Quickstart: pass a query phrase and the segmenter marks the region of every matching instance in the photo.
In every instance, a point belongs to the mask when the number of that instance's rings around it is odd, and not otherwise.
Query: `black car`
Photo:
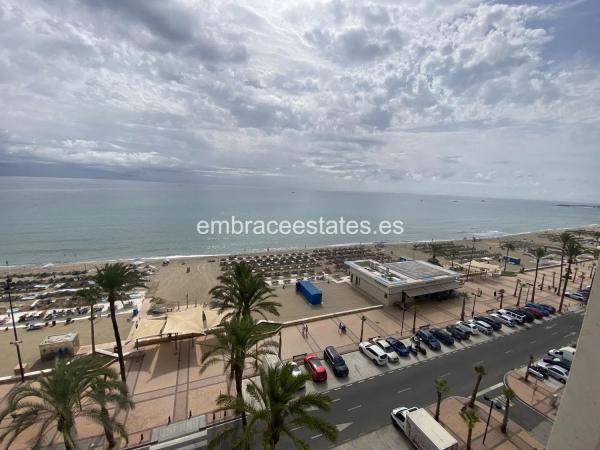
[[[455,325],[447,325],[446,330],[457,340],[462,340],[469,339],[470,335],[470,334],[462,330]]]
[[[333,346],[327,346],[324,351],[323,358],[330,366],[335,375],[339,377],[344,377],[348,375],[349,371],[347,366],[343,358],[337,351]]]
[[[448,331],[437,328],[431,328],[430,330],[431,334],[441,342],[444,344],[449,346],[454,344],[454,338]]]
[[[535,319],[534,315],[530,312],[526,310],[519,308],[505,308],[506,310],[511,311],[515,313],[520,314],[525,317],[525,322],[531,322]]]
[[[418,330],[415,336],[417,339],[417,341],[421,341],[425,343],[431,350],[441,350],[441,344],[432,333],[427,330]]]
[[[490,325],[494,331],[498,331],[502,328],[502,324],[499,320],[492,316],[483,314],[481,315],[475,315],[473,319],[478,320],[484,322]]]
[[[393,337],[387,337],[385,340],[394,350],[399,356],[409,356],[410,354],[411,346],[407,346],[401,341]]]
[[[568,361],[560,358],[554,357],[550,355],[547,355],[543,357],[543,362],[558,366],[563,368],[568,371],[570,371],[571,365],[572,364]]]

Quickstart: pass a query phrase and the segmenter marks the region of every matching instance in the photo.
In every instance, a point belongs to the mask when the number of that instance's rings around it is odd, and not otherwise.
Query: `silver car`
[[[503,324],[510,327],[514,327],[516,322],[514,319],[509,316],[499,313],[491,313],[493,314],[489,314],[494,317],[500,321]]]

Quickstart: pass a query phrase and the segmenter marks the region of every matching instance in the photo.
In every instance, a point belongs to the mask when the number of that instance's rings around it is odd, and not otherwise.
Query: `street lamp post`
[[[492,410],[494,405],[494,399],[490,400],[490,406],[484,434],[483,438],[482,443],[485,444],[485,440],[487,436],[488,429],[491,417]]]
[[[360,340],[362,343],[363,339],[364,329],[364,324],[367,319],[366,316],[362,315],[361,318],[361,327]]]
[[[523,286],[521,283],[519,290],[519,292],[516,307],[519,307],[520,305],[521,298],[523,287]]]
[[[529,282],[527,285],[527,290],[525,299],[525,303],[527,303],[529,296],[530,289],[531,285]]]
[[[401,337],[403,333],[403,331],[404,322],[405,316],[406,308],[404,304],[403,306],[402,313],[401,330]]]
[[[469,263],[466,277],[466,281],[470,280],[469,279],[471,267],[471,264],[472,262],[475,249],[475,241],[476,239],[474,235],[473,238],[473,242],[470,259]]]
[[[21,342],[18,339],[15,320],[11,294],[10,289],[11,278],[7,275],[5,289],[8,293],[9,305],[12,321],[14,338],[14,342],[11,342],[11,344],[14,344],[16,348],[19,366],[21,382],[25,382],[24,372],[21,355],[19,346]]]
[[[282,347],[282,333],[280,330],[279,334],[279,338],[278,355],[278,356],[281,361]]]

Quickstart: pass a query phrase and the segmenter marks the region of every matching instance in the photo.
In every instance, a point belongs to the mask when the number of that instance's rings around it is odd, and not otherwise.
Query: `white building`
[[[49,360],[55,357],[70,356],[74,356],[77,352],[80,346],[78,332],[68,332],[70,333],[46,336],[39,346],[40,355],[42,360]]]
[[[384,305],[400,304],[418,301],[420,297],[435,295],[445,295],[459,287],[458,278],[458,273],[424,261],[410,260],[388,263],[381,263],[371,260],[359,260],[357,261],[347,261],[345,265],[349,267],[352,285],[357,289],[363,292]]]

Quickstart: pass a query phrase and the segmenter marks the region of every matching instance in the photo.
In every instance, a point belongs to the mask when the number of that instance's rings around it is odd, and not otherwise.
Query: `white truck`
[[[391,415],[392,423],[403,431],[407,437],[418,450],[458,450],[458,441],[423,408],[411,407],[399,407],[392,410]]]

